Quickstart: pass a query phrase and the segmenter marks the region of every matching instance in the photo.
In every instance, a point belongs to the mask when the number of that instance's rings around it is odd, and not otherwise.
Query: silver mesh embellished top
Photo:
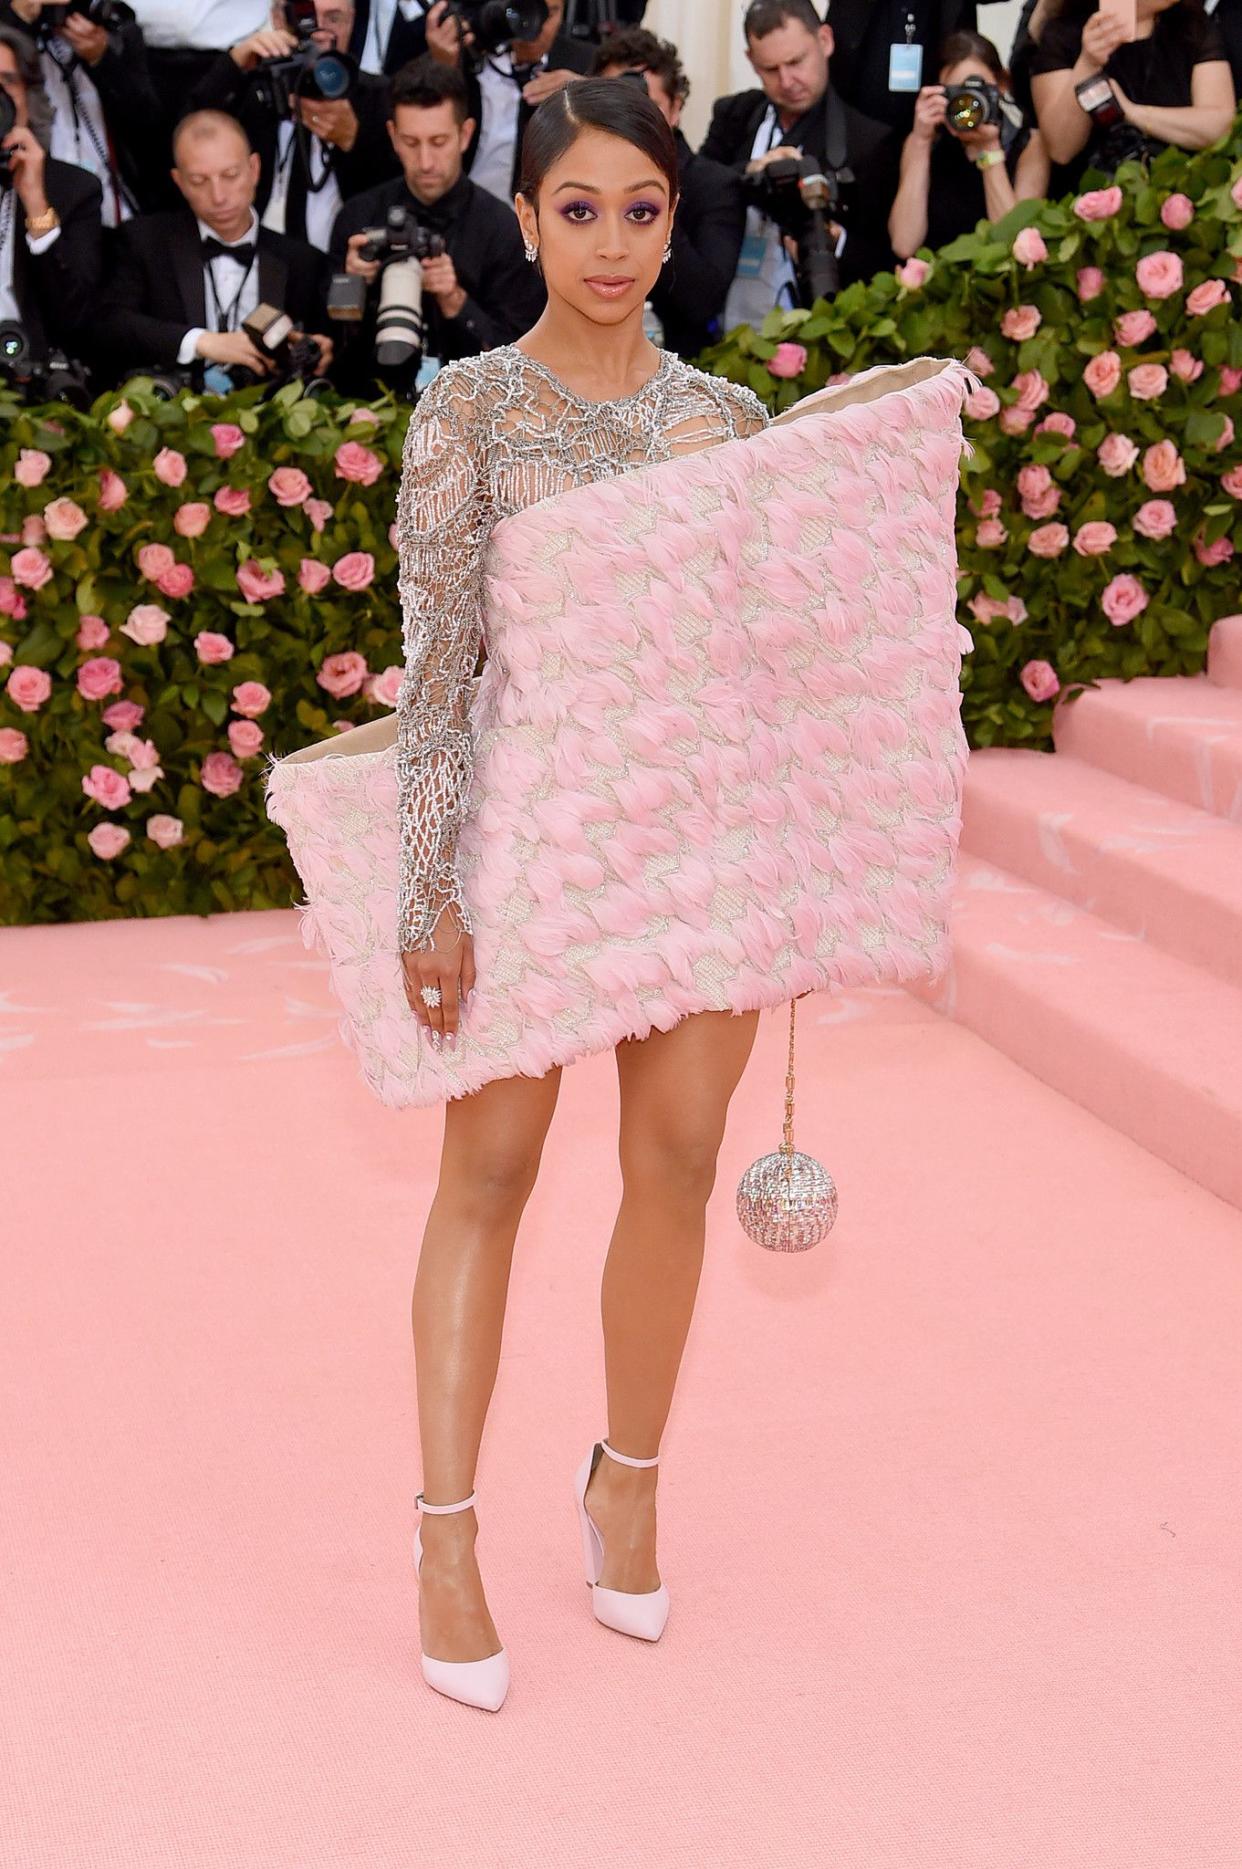
[[[467,707],[470,681],[484,643],[482,618],[483,570],[489,532],[505,516],[580,485],[759,431],[769,422],[767,411],[753,391],[699,370],[666,351],[648,382],[627,396],[599,402],[573,394],[548,367],[510,344],[443,366],[417,404],[407,432],[396,522],[406,675],[397,705],[396,767],[400,805],[401,863],[398,942],[403,951],[430,946],[437,918],[451,902],[463,927],[472,927],[455,871],[457,836],[473,777],[473,749]]]

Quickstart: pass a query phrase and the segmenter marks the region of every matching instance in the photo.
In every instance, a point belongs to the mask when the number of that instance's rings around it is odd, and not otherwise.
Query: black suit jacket
[[[680,192],[671,241],[672,252],[651,293],[651,303],[663,322],[665,347],[691,360],[712,341],[711,323],[722,313],[737,264],[745,227],[746,197],[737,171],[693,151],[679,130],[674,132],[678,147]]]
[[[188,329],[208,324],[203,260],[195,216],[187,210],[138,217],[118,229],[100,319],[101,345],[108,359],[119,368],[150,367],[175,368],[180,345]],[[303,331],[324,333],[328,264],[326,256],[301,241],[260,228],[257,241],[259,301],[285,310]]]
[[[393,21],[383,63],[384,74],[392,75],[404,64],[426,52],[426,16],[422,14],[409,21],[405,20],[398,7]],[[370,16],[370,0],[356,0],[355,19],[349,49],[355,58],[361,58],[366,42]],[[435,1],[426,0],[427,11]]]
[[[13,289],[23,326],[34,353],[44,358],[50,348],[60,348],[72,355],[86,356],[102,270],[101,186],[97,178],[84,169],[48,158],[45,164],[44,188],[50,206],[56,210],[61,224],[57,238],[40,254],[31,254],[26,241],[26,214],[19,197],[13,192]]]
[[[579,75],[589,75],[595,54],[590,44],[559,33],[554,39],[547,55],[547,70],[567,70]],[[468,115],[475,120],[477,127],[463,158],[463,166],[468,174],[478,148],[483,108],[481,87],[473,64],[467,59],[462,68],[468,92]],[[517,193],[522,138],[535,107],[521,99],[519,105],[511,181],[511,193]]]
[[[241,71],[227,51],[220,54],[191,92],[188,108],[219,109],[239,118],[262,165],[255,205],[261,218],[270,198],[278,141],[279,119],[257,99],[254,71]],[[330,145],[330,161],[343,201],[401,173],[388,131],[389,93],[388,80],[361,73],[351,100],[358,122],[358,133],[349,152]],[[300,141],[295,132],[289,188],[286,200],[286,233],[305,240],[307,177],[300,153]]]
[[[843,127],[846,162],[856,179],[842,186],[842,222],[848,233],[840,262],[841,285],[846,285],[892,267],[894,259],[887,232],[887,219],[898,185],[901,140],[890,127],[862,114],[833,93],[831,85],[819,103],[781,133],[781,138],[822,162],[827,159],[831,142],[830,114],[840,113],[837,121]],[[743,173],[750,158],[753,141],[770,101],[760,88],[717,99],[700,153]]]

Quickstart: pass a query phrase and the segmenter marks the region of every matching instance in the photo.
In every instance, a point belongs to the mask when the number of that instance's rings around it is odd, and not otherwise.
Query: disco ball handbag
[[[796,998],[790,1001],[789,1047],[786,1078],[783,1140],[779,1149],[758,1158],[743,1175],[737,1190],[737,1214],[744,1231],[757,1244],[772,1251],[797,1252],[815,1246],[830,1232],[838,1213],[838,1197],[833,1178],[816,1158],[795,1150],[793,1139]]]

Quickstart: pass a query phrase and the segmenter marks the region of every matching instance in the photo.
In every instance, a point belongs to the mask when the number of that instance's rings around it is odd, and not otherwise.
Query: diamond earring
[[[525,257],[528,262],[535,262],[538,250],[536,246],[526,241],[524,248]]]
[[[662,258],[664,263],[667,263],[671,257],[671,241],[665,247]]]

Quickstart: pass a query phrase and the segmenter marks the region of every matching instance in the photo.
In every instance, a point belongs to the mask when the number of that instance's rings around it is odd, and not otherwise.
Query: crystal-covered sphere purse
[[[755,1243],[770,1250],[792,1252],[805,1250],[819,1243],[831,1229],[838,1214],[838,1197],[833,1179],[818,1160],[793,1148],[794,1062],[796,1000],[791,1000],[783,1141],[779,1149],[756,1160],[744,1174],[737,1189],[737,1215],[744,1230]]]

